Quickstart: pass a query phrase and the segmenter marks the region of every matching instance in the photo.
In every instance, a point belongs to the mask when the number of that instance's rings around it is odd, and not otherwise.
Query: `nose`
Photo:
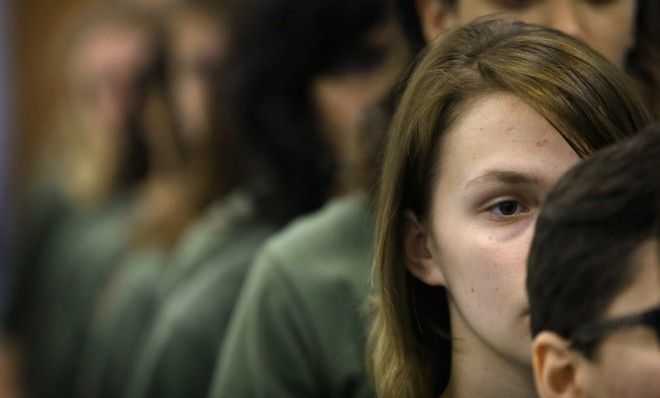
[[[585,30],[583,24],[583,19],[579,9],[578,0],[553,0],[548,2],[550,9],[547,15],[549,19],[549,26],[575,37],[582,39],[585,39]]]

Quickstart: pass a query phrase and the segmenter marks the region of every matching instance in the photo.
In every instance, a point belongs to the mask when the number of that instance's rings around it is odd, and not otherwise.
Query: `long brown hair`
[[[558,31],[518,22],[510,23],[497,20],[478,20],[449,33],[432,46],[410,79],[394,117],[386,146],[377,201],[377,224],[373,273],[377,289],[375,304],[376,316],[369,343],[369,365],[378,395],[388,397],[425,397],[440,393],[448,382],[451,353],[448,307],[445,289],[426,285],[407,272],[402,248],[404,211],[411,210],[423,221],[426,217],[442,139],[460,117],[465,103],[477,95],[499,92],[511,93],[527,103],[552,124],[581,158],[644,127],[651,118],[628,79],[604,58],[580,42]]]

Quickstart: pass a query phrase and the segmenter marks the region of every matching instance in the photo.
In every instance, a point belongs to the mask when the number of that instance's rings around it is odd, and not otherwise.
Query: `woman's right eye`
[[[526,206],[519,202],[515,200],[505,200],[497,203],[489,207],[487,210],[490,216],[494,218],[499,220],[508,219],[519,215],[527,212],[530,210]]]

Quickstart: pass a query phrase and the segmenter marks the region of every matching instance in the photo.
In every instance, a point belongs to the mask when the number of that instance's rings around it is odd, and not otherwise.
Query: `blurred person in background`
[[[410,17],[407,30],[419,48],[426,42],[430,41],[444,31],[468,22],[478,17],[498,12],[503,17],[542,25],[560,30],[584,41],[605,56],[616,65],[625,69],[627,73],[636,80],[637,88],[643,95],[656,118],[660,116],[660,27],[657,22],[660,18],[660,3],[656,0],[610,0],[602,1],[580,0],[399,0],[400,7],[407,16],[418,15],[418,21]]]
[[[167,125],[162,96],[162,65],[157,32],[142,14],[125,8],[110,6],[90,9],[77,20],[65,43],[62,79],[65,86],[62,125],[48,142],[51,150],[39,166],[34,191],[25,210],[22,253],[19,266],[20,278],[8,323],[7,339],[24,351],[25,384],[30,394],[37,396],[70,396],[85,323],[97,290],[126,247],[126,237],[136,214],[135,194],[149,173],[165,169],[178,158],[178,145],[162,127]]]
[[[274,1],[251,0],[234,3],[231,9],[229,49],[221,71],[219,88],[224,94],[226,110],[238,135],[245,140],[252,169],[246,179],[255,195],[256,216],[277,226],[283,225],[296,216],[318,209],[324,202],[355,191],[356,168],[362,155],[356,148],[366,107],[385,97],[408,58],[407,48],[388,1],[377,0],[344,1],[326,0],[303,1],[287,0]],[[138,367],[128,397],[206,396],[220,345],[237,297],[256,250],[254,246],[243,253],[228,248],[199,266],[184,284],[173,292],[158,313],[138,362]],[[361,230],[365,209],[362,196],[350,200],[340,217],[349,230],[335,230],[347,240],[354,238],[355,250],[350,247],[348,256],[369,251],[369,244],[363,239]],[[284,369],[274,368],[262,376],[267,379],[276,372],[287,372],[286,366],[306,367],[308,362],[295,364],[283,358]],[[351,346],[351,370],[359,366],[359,348]],[[291,342],[270,339],[271,353]],[[342,295],[350,308],[348,316],[353,320],[352,291]],[[255,366],[250,373],[259,373],[267,363],[250,362],[247,366]],[[239,377],[247,383],[256,382],[244,374]],[[357,380],[354,389],[362,392],[364,388]],[[282,394],[281,390],[271,390],[270,394]]]
[[[135,359],[155,311],[200,263],[217,253],[229,256],[242,256],[271,232],[272,227],[253,218],[253,205],[244,185],[244,152],[234,133],[223,124],[225,106],[220,103],[217,88],[220,64],[224,57],[227,38],[224,2],[212,0],[187,0],[161,9],[166,43],[168,102],[173,118],[176,136],[182,147],[183,160],[176,170],[151,177],[143,194],[138,198],[142,213],[131,232],[130,252],[113,270],[96,302],[77,380],[77,395],[87,397],[109,397],[124,396],[126,385],[133,371]]]
[[[216,365],[211,395],[223,397],[259,396],[317,396],[356,397],[373,395],[364,372],[364,351],[368,321],[363,306],[367,294],[373,229],[368,196],[376,151],[387,124],[386,101],[411,54],[391,1],[315,1],[303,6],[293,1],[271,2],[273,8],[287,9],[286,5],[298,4],[301,14],[280,15],[257,2],[262,15],[271,15],[271,22],[260,27],[281,26],[282,34],[272,34],[274,42],[287,40],[291,48],[281,52],[286,54],[297,49],[288,35],[306,37],[310,59],[320,59],[329,63],[310,81],[308,90],[319,118],[321,130],[333,149],[333,172],[325,185],[329,200],[320,210],[293,223],[268,241],[259,252],[242,291]],[[285,69],[298,55],[294,52],[274,65]],[[260,37],[258,25],[252,28],[252,38]],[[318,159],[316,163],[322,166],[325,159]],[[305,33],[301,29],[309,29],[315,34]]]

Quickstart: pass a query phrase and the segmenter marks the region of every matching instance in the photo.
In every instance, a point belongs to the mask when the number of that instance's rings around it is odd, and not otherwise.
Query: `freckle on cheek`
[[[546,146],[548,142],[547,138],[536,142],[536,146],[540,148]]]

